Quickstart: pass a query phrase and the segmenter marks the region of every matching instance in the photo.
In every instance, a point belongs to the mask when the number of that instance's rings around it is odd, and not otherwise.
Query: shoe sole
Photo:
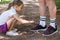
[[[42,34],[44,36],[51,36],[58,32],[58,30],[57,30],[53,33],[48,35]]]
[[[46,31],[48,29],[46,28],[44,29],[34,30],[30,30],[36,32],[42,31]]]
[[[14,35],[6,34],[8,36],[18,36],[19,34],[18,35]]]

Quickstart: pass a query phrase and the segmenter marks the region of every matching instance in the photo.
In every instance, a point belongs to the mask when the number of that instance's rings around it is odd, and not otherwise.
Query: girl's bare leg
[[[11,30],[16,23],[16,20],[13,18],[12,18],[7,21],[8,29]]]
[[[16,20],[13,18],[12,18],[7,21],[8,28],[8,32],[7,30],[6,35],[11,36],[15,36],[19,35],[18,31],[17,33],[16,30],[12,31],[11,29],[13,28],[16,23]]]
[[[8,28],[10,31],[13,27],[17,22],[18,21],[13,18],[11,18],[7,21],[8,27]],[[29,21],[21,18],[20,22],[21,21],[20,23],[24,24],[25,23],[33,23],[33,21]]]
[[[13,20],[13,22],[12,22],[10,27],[9,30],[11,30],[14,26],[15,24],[16,26],[17,20]]]

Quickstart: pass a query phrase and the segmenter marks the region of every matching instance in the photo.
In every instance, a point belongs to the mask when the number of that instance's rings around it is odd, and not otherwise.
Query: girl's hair
[[[15,0],[9,4],[8,8],[9,10],[12,6],[16,5],[19,6],[23,4],[24,3],[20,0]]]

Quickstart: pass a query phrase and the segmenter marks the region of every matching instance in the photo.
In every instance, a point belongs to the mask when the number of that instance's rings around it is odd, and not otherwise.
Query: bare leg
[[[50,25],[55,28],[56,18],[56,14],[57,8],[56,10],[55,0],[46,0],[46,3],[49,9],[50,19]]]
[[[45,16],[46,8],[45,0],[38,0],[40,8],[40,16]]]
[[[49,9],[50,17],[51,19],[56,18],[56,12],[57,8],[56,10],[55,0],[46,0],[46,3]]]
[[[16,20],[13,18],[11,18],[11,19],[7,21],[8,29],[11,30],[16,23]]]
[[[17,20],[13,20],[13,22],[12,22],[10,27],[9,30],[11,30],[17,22]]]
[[[46,9],[46,4],[45,0],[38,0],[39,4],[40,12],[40,21],[39,25],[43,26],[44,28],[46,24],[45,20],[46,22],[46,15],[45,17]]]
[[[7,21],[8,29],[9,29],[6,33],[6,35],[11,36],[15,36],[19,35],[18,31],[17,33],[16,30],[12,31],[14,30],[10,30],[13,28],[17,21],[13,18],[11,18],[11,19]]]
[[[17,22],[18,21],[13,18],[12,18],[7,21],[9,31],[10,30],[13,28],[13,27]],[[21,21],[20,23],[24,24],[25,23],[33,23],[35,21],[29,21],[21,18],[20,22]]]
[[[43,35],[45,36],[49,36],[55,34],[57,31],[58,33],[57,28],[57,27],[55,23],[56,23],[56,9],[55,0],[46,0],[46,3],[48,7],[50,16],[50,24],[46,31],[45,31]]]

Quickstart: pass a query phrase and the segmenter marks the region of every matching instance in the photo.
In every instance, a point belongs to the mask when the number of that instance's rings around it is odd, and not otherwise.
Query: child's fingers
[[[21,21],[21,23],[34,23],[34,21],[30,21],[25,20]]]
[[[30,23],[34,23],[34,21],[27,21]]]

